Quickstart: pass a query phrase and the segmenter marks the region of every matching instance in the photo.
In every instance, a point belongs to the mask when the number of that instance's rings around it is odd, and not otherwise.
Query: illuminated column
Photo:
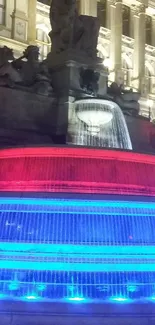
[[[37,7],[37,0],[28,0],[28,40],[29,44],[31,44],[35,43],[36,39],[36,23]]]
[[[111,80],[115,80],[117,72],[117,71],[121,69],[121,61],[122,41],[122,0],[110,0],[110,27],[111,31],[110,46],[110,69],[112,72],[110,76]]]
[[[145,5],[140,5],[136,7],[135,6],[134,19],[134,44],[133,63],[133,87],[139,90],[141,89],[141,85],[143,78],[144,80],[145,72]]]
[[[80,7],[80,12],[82,15],[86,15],[90,16],[97,17],[97,0],[81,0]]]

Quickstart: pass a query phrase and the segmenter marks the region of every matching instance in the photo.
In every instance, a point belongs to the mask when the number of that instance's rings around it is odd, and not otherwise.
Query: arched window
[[[6,4],[6,0],[0,0],[0,25],[4,25],[5,23],[5,16]]]
[[[145,67],[145,77],[147,81],[147,92],[150,93],[151,93],[152,84],[152,80],[150,79],[152,79],[150,71],[146,65]]]
[[[124,86],[126,87],[130,86],[130,70],[128,65],[126,61],[126,60],[123,59],[122,65],[122,69],[124,73]]]
[[[152,17],[147,15],[146,16],[146,27],[145,25],[146,29],[146,44],[151,45],[152,43]]]
[[[100,25],[102,27],[106,27],[106,0],[99,0],[101,1],[97,2],[97,15],[99,19]]]
[[[37,29],[37,43],[40,49],[40,59],[42,60],[46,59],[48,52],[49,54],[50,48],[50,43],[49,38],[45,31],[44,31],[41,29]]]
[[[123,5],[122,10],[122,18],[123,28],[123,32],[122,30],[123,35],[130,37],[130,7],[129,7],[125,5]]]

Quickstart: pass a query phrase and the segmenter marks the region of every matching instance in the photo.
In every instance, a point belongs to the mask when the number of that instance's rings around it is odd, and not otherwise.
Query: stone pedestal
[[[95,72],[99,73],[98,90],[98,96],[104,96],[107,92],[107,84],[108,72],[104,67],[101,60],[97,58],[96,59],[92,59],[86,56],[85,53],[77,53],[77,51],[71,50],[58,54],[50,53],[48,56],[48,65],[52,75],[52,81],[54,90],[59,93],[63,96],[64,94],[68,97],[73,92],[78,93],[83,92],[80,85],[80,72],[82,68],[87,70],[88,69],[92,70]]]
[[[48,56],[48,63],[49,69],[51,73],[52,79],[52,85],[57,96],[58,100],[57,111],[59,124],[62,125],[62,120],[67,122],[67,126],[68,132],[65,133],[69,135],[69,128],[75,127],[75,123],[76,117],[73,118],[74,113],[74,101],[78,98],[87,97],[92,95],[88,94],[81,86],[81,71],[87,70],[91,70],[98,74],[99,77],[97,85],[98,91],[96,96],[103,97],[107,94],[107,89],[108,73],[106,69],[105,69],[101,60],[97,58],[96,59],[90,58],[84,53],[73,50],[69,50],[59,54],[55,54],[51,52]]]

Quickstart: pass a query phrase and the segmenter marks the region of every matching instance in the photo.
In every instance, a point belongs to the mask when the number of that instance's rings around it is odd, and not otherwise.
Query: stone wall
[[[64,102],[58,99],[52,97],[48,97],[42,96],[32,93],[18,89],[4,88],[0,87],[0,99],[1,97],[0,106],[0,147],[8,146],[25,145],[52,145],[52,136],[64,134],[67,123],[67,110],[63,106]],[[62,114],[60,114],[60,110],[62,110]]]
[[[74,325],[140,325],[154,325],[155,323],[154,304],[149,303],[139,304],[118,304],[114,305],[110,304],[70,304],[50,303],[44,304],[31,302],[27,303],[26,302],[20,303],[15,302],[13,303],[5,302],[1,302],[0,307],[0,323],[4,325]]]

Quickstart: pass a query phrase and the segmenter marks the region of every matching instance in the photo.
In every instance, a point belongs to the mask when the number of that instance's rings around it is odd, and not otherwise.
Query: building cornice
[[[18,50],[25,49],[28,45],[29,44],[25,43],[12,39],[6,37],[0,36],[0,46],[9,46],[7,47],[12,48]]]

